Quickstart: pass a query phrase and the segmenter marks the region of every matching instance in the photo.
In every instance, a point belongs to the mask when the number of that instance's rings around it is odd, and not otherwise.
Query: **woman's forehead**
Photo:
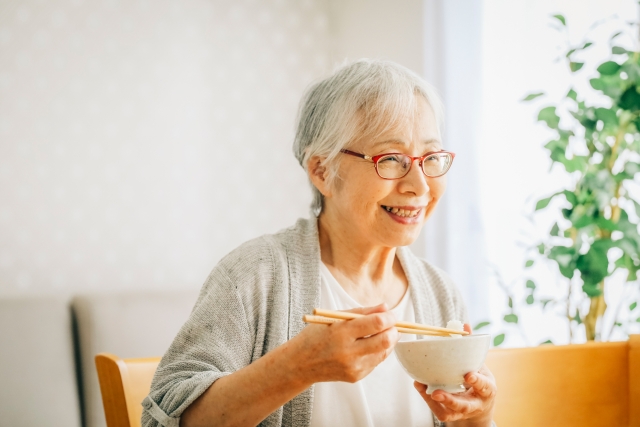
[[[413,139],[398,137],[393,138],[385,138],[375,141],[371,141],[367,144],[364,144],[363,149],[374,151],[376,152],[387,149],[399,149],[401,150],[410,148],[415,144],[416,148],[420,149],[420,151],[428,152],[429,151],[436,151],[442,149],[442,144],[439,138]]]

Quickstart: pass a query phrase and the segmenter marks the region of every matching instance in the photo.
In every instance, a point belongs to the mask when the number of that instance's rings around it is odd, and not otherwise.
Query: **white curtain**
[[[460,288],[465,298],[472,324],[488,318],[487,266],[478,191],[478,169],[476,165],[480,130],[481,94],[482,0],[425,0],[424,11],[425,27],[425,76],[439,91],[445,106],[445,127],[443,135],[445,148],[456,153],[454,164],[447,176],[448,186],[445,195],[425,228],[423,241],[425,258],[449,273]]]

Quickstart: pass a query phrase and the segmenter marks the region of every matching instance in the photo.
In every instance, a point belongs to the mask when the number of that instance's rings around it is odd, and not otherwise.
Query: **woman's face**
[[[325,196],[325,208],[328,218],[334,219],[348,225],[349,230],[357,232],[358,236],[377,246],[394,247],[409,245],[416,240],[426,220],[431,214],[444,192],[446,185],[445,177],[431,178],[424,175],[416,159],[406,177],[393,180],[386,180],[379,177],[372,162],[342,153],[338,176],[330,191]],[[347,149],[371,156],[387,153],[403,153],[414,157],[442,149],[432,108],[422,97],[418,96],[418,113],[413,121],[381,135],[373,140],[359,141]]]

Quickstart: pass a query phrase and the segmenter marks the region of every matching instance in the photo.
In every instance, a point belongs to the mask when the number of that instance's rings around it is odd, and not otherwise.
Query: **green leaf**
[[[593,43],[591,42],[586,42],[582,47],[581,49],[585,49],[593,45]]]
[[[570,89],[566,96],[566,98],[569,98],[575,100],[573,101],[577,100],[577,94],[574,89]]]
[[[513,308],[513,301],[511,297],[509,297],[508,300],[508,304],[509,308]]]
[[[504,321],[511,323],[517,324],[518,322],[518,316],[514,314],[508,314],[504,316]]]
[[[550,231],[550,235],[553,236],[559,236],[559,227],[556,221],[553,226],[551,230]]]
[[[624,54],[628,53],[627,49],[617,46],[613,46],[612,49],[612,53],[615,54]]]
[[[546,248],[543,242],[537,246],[537,247],[539,254],[543,255],[545,253],[546,249]]]
[[[580,62],[575,62],[571,61],[569,64],[571,72],[575,72],[581,69],[584,65],[584,63]]]
[[[526,303],[529,305],[532,305],[535,301],[534,297],[532,296],[534,295],[528,295],[526,299]]]
[[[624,172],[630,176],[632,178],[634,177],[636,173],[640,172],[640,164],[635,162],[628,161],[625,165],[624,168]]]
[[[535,282],[534,282],[531,280],[527,280],[526,283],[526,288],[530,289],[535,290],[536,288]]]
[[[599,288],[597,284],[586,283],[582,286],[582,290],[586,293],[589,298],[599,297],[602,293],[601,289]]]
[[[603,81],[599,78],[594,78],[589,80],[590,84],[594,89],[602,91],[604,89],[604,85]]]
[[[537,211],[546,208],[549,204],[552,199],[557,195],[555,194],[547,198],[539,200],[536,204],[535,211]]]
[[[636,322],[639,322],[640,324],[640,318],[639,316],[636,320]]]
[[[537,120],[546,122],[547,126],[553,129],[557,129],[559,125],[560,118],[556,113],[556,106],[551,106],[543,108],[539,113]]]
[[[525,268],[528,268],[534,265],[534,260],[527,260],[525,264]]]
[[[555,14],[557,15],[552,15],[552,17],[557,19],[563,26],[566,26],[566,21],[564,16],[560,14]]]
[[[579,255],[576,261],[576,268],[581,272],[581,276],[584,283],[583,290],[591,297],[600,295],[601,291],[597,285],[608,275],[608,271],[609,263],[607,254],[609,249],[615,244],[609,239],[601,239],[595,241],[590,247],[586,254]]]
[[[611,36],[610,41],[614,40],[616,38],[622,34],[622,31],[618,32]]]
[[[602,75],[612,75],[616,73],[620,68],[619,64],[613,61],[609,61],[602,63],[597,69],[597,71]]]
[[[571,191],[567,190],[563,190],[562,193],[570,204],[575,206],[577,203],[577,197],[575,193]]]
[[[529,101],[539,97],[546,95],[542,92],[538,92],[540,93],[532,93],[527,95],[522,101],[523,102]]]
[[[543,299],[539,301],[542,303],[543,309],[545,309],[548,304],[554,301],[551,299]]]
[[[589,159],[587,156],[579,156],[575,155],[570,159],[565,157],[560,161],[565,168],[567,172],[571,173],[577,171],[581,171],[585,170]]]
[[[539,344],[542,345],[548,345],[546,344],[554,345],[554,344],[551,340],[547,340]]]
[[[637,307],[637,302],[633,302],[629,307],[629,310],[632,311]]]
[[[604,108],[596,108],[594,111],[596,119],[603,122],[604,127],[609,128],[615,128],[618,124],[618,118],[616,114],[615,110]]]
[[[630,111],[636,111],[640,110],[640,93],[638,93],[636,85],[632,85],[624,91],[620,97],[618,104],[623,109]]]
[[[576,257],[577,253],[575,248],[571,246],[567,247],[563,246],[554,246],[549,251],[547,257],[557,263],[560,273],[565,277],[571,279],[574,275],[576,267]]]
[[[491,324],[489,323],[491,322],[485,321],[477,324],[473,329],[474,330],[478,330]]]
[[[505,336],[504,332],[503,334],[500,334],[494,337],[493,344],[496,347],[500,345],[504,342]],[[639,320],[640,322],[640,319]]]

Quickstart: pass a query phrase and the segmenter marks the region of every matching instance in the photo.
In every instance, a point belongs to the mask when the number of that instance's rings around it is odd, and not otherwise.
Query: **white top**
[[[415,389],[412,380],[404,370],[396,357],[394,352],[365,378],[353,384],[344,382],[324,382],[315,384],[310,427],[340,426],[345,427],[385,427],[389,426],[418,427],[433,427],[433,419],[430,409]],[[363,306],[349,296],[321,261],[320,267],[321,284],[320,289],[320,308],[334,310],[344,310]],[[411,322],[415,321],[414,309],[408,289],[401,301],[392,311],[397,318]],[[401,334],[401,341],[416,340],[415,335]]]

